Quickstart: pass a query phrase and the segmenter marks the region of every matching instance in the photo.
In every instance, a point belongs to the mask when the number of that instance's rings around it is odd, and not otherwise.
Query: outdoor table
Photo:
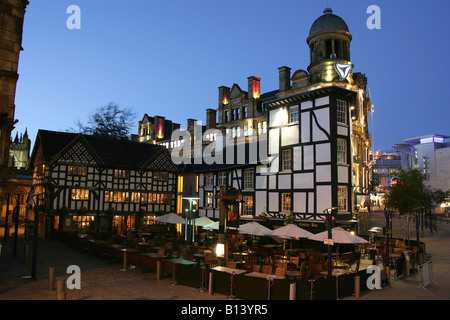
[[[120,248],[116,249],[122,252],[123,252],[123,269],[122,267],[121,271],[126,271],[128,266],[127,257],[127,253],[139,253],[142,251],[140,250],[132,248],[128,248],[126,247],[124,248]]]
[[[167,258],[165,257],[167,256],[156,253],[151,252],[149,253],[142,253],[143,256],[147,256],[153,258],[160,259]]]
[[[228,299],[234,299],[234,279],[236,274],[238,274],[238,275],[247,273],[247,270],[231,268],[220,266],[218,266],[211,269],[216,271],[223,272],[230,274],[231,287],[230,290],[230,297],[229,295]]]
[[[337,261],[333,263],[333,267],[338,268],[349,268],[350,266],[349,264],[338,261]]]
[[[302,272],[298,271],[289,270],[285,271],[286,278],[287,277],[292,280],[296,278],[301,277]]]
[[[197,261],[201,262],[203,261],[204,263],[205,255],[204,253],[195,253],[194,256],[195,260],[199,260]]]
[[[176,258],[172,259],[165,259],[168,261],[173,262],[173,274],[172,278],[173,282],[172,281],[171,285],[175,285],[176,283],[175,278],[176,268],[176,264],[189,265],[197,265],[198,263],[194,261],[187,260],[182,258]]]
[[[246,276],[262,278],[265,278],[268,282],[267,281],[268,295],[268,300],[270,300],[270,295],[272,283],[275,280],[279,279],[279,280],[287,278],[285,277],[279,276],[257,272],[252,272],[244,275]]]

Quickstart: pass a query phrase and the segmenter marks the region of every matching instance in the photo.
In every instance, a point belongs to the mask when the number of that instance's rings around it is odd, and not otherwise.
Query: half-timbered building
[[[157,215],[176,211],[176,200],[178,167],[174,165],[166,148],[157,145],[121,140],[117,140],[81,134],[40,130],[37,136],[30,163],[33,170],[33,181],[35,204],[38,200],[40,212],[40,236],[48,236],[52,230],[72,231],[107,230],[120,233],[128,229],[136,229],[142,223],[148,223]]]
[[[199,214],[214,218],[219,218],[220,185],[239,190],[239,213],[241,220],[267,218],[277,221],[295,221],[305,227],[323,227],[329,208],[337,208],[336,223],[352,225],[357,196],[369,195],[369,177],[370,167],[369,150],[371,143],[368,126],[368,116],[372,106],[365,75],[353,71],[353,65],[350,59],[350,42],[352,38],[347,25],[343,19],[333,14],[331,9],[327,8],[311,27],[307,41],[310,51],[310,62],[307,71],[300,69],[291,74],[291,69],[285,66],[279,68],[279,89],[260,94],[260,78],[249,77],[249,92],[244,92],[235,84],[230,91],[225,87],[219,87],[218,128],[226,138],[224,146],[230,143],[248,145],[253,141],[258,145],[257,161],[197,166],[185,167],[190,174],[195,171],[198,178]]]

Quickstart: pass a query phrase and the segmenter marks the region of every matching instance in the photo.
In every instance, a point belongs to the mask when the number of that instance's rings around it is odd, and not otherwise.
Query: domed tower
[[[323,15],[316,19],[311,27],[307,42],[310,48],[310,64],[307,71],[311,74],[311,83],[324,82],[348,81],[347,77],[354,65],[350,62],[350,43],[352,38],[347,25],[343,19],[332,13],[331,8],[326,8]]]

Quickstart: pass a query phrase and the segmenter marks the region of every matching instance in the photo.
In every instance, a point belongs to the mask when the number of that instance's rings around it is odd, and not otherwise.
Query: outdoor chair
[[[298,257],[290,257],[289,259],[291,263],[295,264],[298,268],[300,258]]]
[[[261,266],[259,265],[253,265],[252,270],[252,272],[259,272],[257,273],[261,272]]]
[[[165,255],[165,248],[164,247],[160,247],[160,249],[159,247],[157,253],[161,255]]]
[[[285,275],[286,269],[284,268],[277,267],[275,270],[275,275],[278,276],[285,277]]]
[[[262,268],[262,273],[267,274],[272,274],[272,266],[268,265],[264,265]]]

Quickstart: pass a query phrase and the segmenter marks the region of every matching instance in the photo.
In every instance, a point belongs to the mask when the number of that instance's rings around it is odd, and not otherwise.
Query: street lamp
[[[332,247],[333,243],[332,236],[332,218],[338,208],[336,207],[331,207],[329,208],[328,208],[323,211],[326,215],[328,224],[328,238],[326,242],[327,242],[328,248],[328,278],[332,278]]]
[[[191,220],[192,220],[192,243],[194,242],[195,238],[195,219],[193,219],[192,212],[193,212],[192,205],[196,205],[196,201],[200,199],[199,197],[183,197],[181,198],[189,201],[189,210],[187,209],[185,210],[189,213],[187,215],[186,213],[185,224],[185,240],[187,243],[188,239],[188,221]]]
[[[425,207],[419,207],[414,209],[416,221],[416,234],[417,240],[418,254],[420,251],[420,247],[419,230],[419,210],[421,214],[424,208]]]

